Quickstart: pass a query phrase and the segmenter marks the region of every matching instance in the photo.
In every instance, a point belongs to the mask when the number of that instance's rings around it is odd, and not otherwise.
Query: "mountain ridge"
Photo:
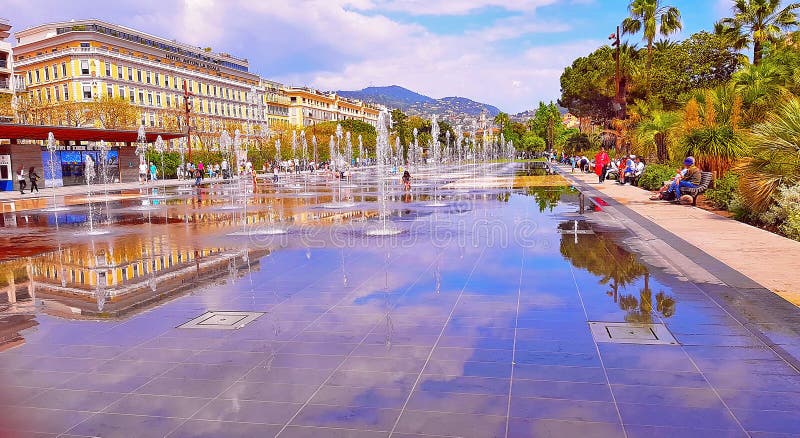
[[[344,97],[361,100],[368,103],[383,105],[390,108],[396,108],[411,115],[428,116],[435,114],[443,116],[448,115],[461,115],[477,117],[485,110],[490,118],[496,116],[500,111],[497,107],[458,96],[451,96],[438,99],[421,94],[397,85],[392,85],[381,87],[368,87],[361,90],[338,90],[337,94]]]

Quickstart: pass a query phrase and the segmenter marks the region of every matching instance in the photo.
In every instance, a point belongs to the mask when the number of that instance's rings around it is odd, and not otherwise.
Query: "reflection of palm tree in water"
[[[619,304],[621,309],[628,312],[625,318],[627,322],[642,323],[653,323],[653,293],[649,285],[649,272],[644,275],[644,287],[640,290],[638,299],[633,295],[623,295],[620,299]],[[661,290],[656,296],[656,311],[667,319],[675,313],[675,299]]]
[[[562,255],[572,263],[575,267],[584,269],[593,274],[600,277],[599,283],[610,287],[606,293],[627,313],[626,322],[652,323],[653,309],[653,293],[650,287],[650,275],[645,266],[638,262],[635,256],[617,245],[610,237],[601,234],[589,235],[578,235],[576,240],[570,236],[562,234],[560,249]],[[664,317],[670,317],[674,314],[676,302],[674,298],[661,291],[656,296],[656,311]],[[642,276],[644,283],[638,298],[633,295],[620,295],[620,291],[637,281]],[[559,228],[567,227],[572,223],[568,221],[561,224]]]
[[[572,189],[567,186],[550,187],[546,186],[526,187],[524,194],[528,196],[533,196],[539,208],[539,212],[542,213],[546,210],[552,212],[561,199],[562,195],[569,193]]]

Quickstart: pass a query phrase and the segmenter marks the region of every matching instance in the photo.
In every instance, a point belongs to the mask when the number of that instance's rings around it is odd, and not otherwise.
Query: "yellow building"
[[[349,119],[361,120],[376,127],[380,109],[360,101],[341,97],[334,93],[325,93],[305,87],[288,87],[285,92],[290,101],[289,122],[294,127],[307,127],[317,123],[332,121],[341,121]]]
[[[17,44],[14,49],[15,73],[23,86],[23,91],[32,101],[54,105],[67,102],[92,102],[108,97],[126,99],[140,109],[140,123],[157,129],[185,131],[185,92],[190,95],[192,137],[215,136],[223,129],[240,129],[244,135],[258,131],[255,126],[288,124],[288,98],[281,96],[281,88],[251,72],[247,60],[162,38],[117,25],[97,20],[81,20],[40,25],[16,33]],[[102,120],[74,121],[70,124],[102,125]],[[62,124],[67,120],[48,120],[41,123]]]
[[[11,25],[6,19],[0,18],[0,102],[8,101],[9,105],[0,105],[0,121],[10,121],[12,116],[11,111],[4,111],[3,108],[10,108],[10,103],[13,87],[13,66],[12,47],[6,40],[10,34]]]

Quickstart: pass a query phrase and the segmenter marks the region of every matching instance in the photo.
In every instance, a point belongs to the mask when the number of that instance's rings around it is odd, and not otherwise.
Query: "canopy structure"
[[[82,142],[87,141],[98,141],[128,143],[135,143],[138,139],[138,131],[104,129],[77,127],[8,124],[0,124],[0,139],[11,139],[13,144],[18,140],[48,140],[48,135],[51,131],[58,142],[70,141]],[[171,132],[146,132],[146,142],[153,143],[159,135],[165,141],[187,136],[185,133]]]

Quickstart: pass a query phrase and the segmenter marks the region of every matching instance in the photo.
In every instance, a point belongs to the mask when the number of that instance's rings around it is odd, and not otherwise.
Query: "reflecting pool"
[[[511,437],[548,436],[755,436],[757,432],[799,435],[800,379],[798,372],[694,284],[650,265],[619,242],[633,237],[620,230],[597,226],[603,207],[592,207],[566,181],[525,164],[496,163],[413,168],[412,190],[404,191],[399,175],[381,175],[374,169],[359,169],[345,185],[326,174],[288,175],[278,183],[219,184],[112,192],[92,201],[94,226],[107,234],[87,235],[88,199],[77,196],[59,200],[67,209],[53,212],[35,201],[4,216],[0,230],[2,310],[0,317],[0,436],[205,437],[244,436],[406,437],[419,436]],[[400,232],[390,235],[372,235],[387,224]],[[195,319],[201,327],[179,327]],[[340,208],[326,208],[332,202],[348,203]]]

